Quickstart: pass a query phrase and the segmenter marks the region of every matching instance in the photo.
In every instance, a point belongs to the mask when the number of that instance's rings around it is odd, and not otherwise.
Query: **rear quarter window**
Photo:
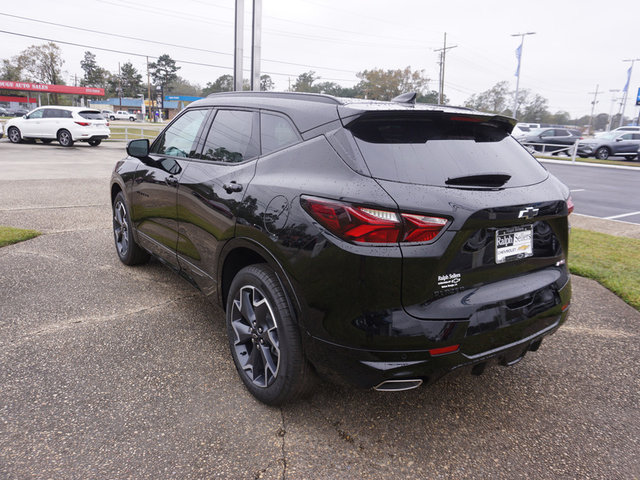
[[[406,183],[445,186],[448,179],[472,175],[505,174],[511,177],[505,185],[506,188],[533,184],[543,181],[549,173],[502,127],[484,123],[435,118],[402,119],[384,118],[358,121],[349,127],[373,177]]]

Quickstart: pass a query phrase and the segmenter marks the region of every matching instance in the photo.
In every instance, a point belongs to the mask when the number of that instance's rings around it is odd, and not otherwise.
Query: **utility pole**
[[[521,42],[520,46],[516,50],[516,55],[518,59],[518,65],[515,76],[517,77],[516,89],[514,99],[513,117],[516,118],[518,105],[518,97],[519,89],[520,73],[521,61],[524,39],[525,36],[534,34],[537,32],[524,32],[526,33],[511,34],[512,37],[521,37]]]
[[[446,51],[457,47],[457,45],[447,47],[446,43],[446,39],[447,35],[445,31],[444,35],[444,39],[443,48],[439,49],[435,49],[436,52],[440,52],[440,59],[439,66],[440,64],[439,83],[439,99],[438,103],[441,105],[443,104],[444,96],[444,85],[445,65]]]
[[[260,91],[260,74],[261,52],[261,35],[262,13],[262,0],[253,0],[252,40],[252,47],[251,80],[251,90],[256,91]]]
[[[589,94],[593,94],[594,98],[592,102],[592,106],[590,118],[590,126],[589,130],[591,134],[593,130],[593,119],[595,106],[597,102],[597,98],[598,94],[603,92],[599,92],[599,84],[597,84],[595,92],[588,92]]]
[[[121,74],[121,70],[120,61],[118,64],[118,90],[119,102],[120,110],[122,110],[122,91]]]
[[[149,110],[149,116],[151,120],[151,118],[153,114],[152,104],[151,100],[150,77],[149,66],[148,57],[147,55],[146,60],[147,75],[148,85],[148,90]]]
[[[631,62],[631,65],[628,71],[628,76],[627,81],[623,90],[623,96],[621,114],[620,118],[619,127],[623,126],[624,113],[626,105],[628,94],[629,85],[633,69],[634,64],[636,61],[640,61],[640,58],[633,59],[626,59],[622,62]]]
[[[612,125],[613,119],[613,111],[615,103],[617,99],[615,93],[620,92],[620,90],[618,89],[612,89],[608,92],[612,93],[610,110],[608,122],[606,129],[608,131],[610,131]]]
[[[244,0],[235,0],[235,24],[234,57],[234,91],[242,91],[243,87],[243,43],[244,35],[243,37],[244,23]]]

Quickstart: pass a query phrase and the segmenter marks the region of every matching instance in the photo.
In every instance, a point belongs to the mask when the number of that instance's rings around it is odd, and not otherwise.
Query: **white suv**
[[[18,143],[23,140],[32,141],[38,139],[47,144],[57,139],[61,146],[70,147],[77,141],[88,142],[92,147],[100,144],[102,140],[109,138],[110,134],[109,124],[98,110],[76,107],[45,106],[35,109],[24,116],[15,118],[8,121],[5,126],[7,136],[11,142]]]

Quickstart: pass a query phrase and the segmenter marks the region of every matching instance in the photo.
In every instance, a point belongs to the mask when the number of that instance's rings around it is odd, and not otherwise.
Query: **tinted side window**
[[[632,138],[632,134],[631,133],[627,133],[623,135],[620,137],[624,140],[630,140]]]
[[[636,133],[632,134],[632,139],[635,140],[640,140],[640,133]]]
[[[43,117],[43,115],[44,109],[40,109],[34,111],[28,115],[28,119],[39,119]]]
[[[266,154],[284,148],[298,142],[300,139],[298,134],[288,120],[280,116],[262,113],[261,116],[261,137],[262,153]]]
[[[58,111],[55,109],[45,109],[43,114],[42,117],[45,118],[58,118]]]
[[[192,110],[187,112],[181,116],[165,130],[152,146],[151,153],[182,157],[187,157],[194,156],[195,152],[194,150],[196,137],[201,126],[207,115],[208,111],[200,109],[201,110]]]
[[[255,112],[228,110],[219,110],[208,133],[202,153],[201,158],[214,161],[235,163],[240,162],[256,157],[259,153],[259,145],[257,139],[256,116]]]

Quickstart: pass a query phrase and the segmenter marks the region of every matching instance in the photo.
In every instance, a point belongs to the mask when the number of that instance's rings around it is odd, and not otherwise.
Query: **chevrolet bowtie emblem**
[[[534,217],[539,213],[539,209],[534,207],[527,207],[526,209],[520,210],[518,217],[519,218],[523,218],[530,219]]]

